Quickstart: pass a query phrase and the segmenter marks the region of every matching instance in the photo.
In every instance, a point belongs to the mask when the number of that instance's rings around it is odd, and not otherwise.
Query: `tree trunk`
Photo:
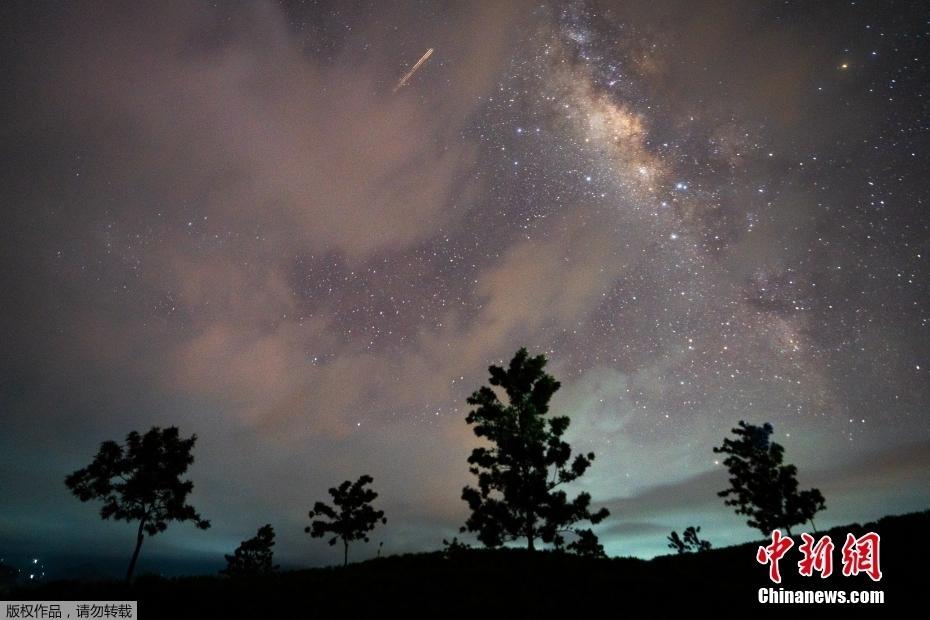
[[[809,519],[813,529],[813,533],[816,534],[818,533],[813,517],[812,517]]]
[[[144,538],[144,534],[143,530],[146,520],[144,517],[140,522],[138,530],[136,546],[127,570],[126,581],[130,582],[132,578],[137,560],[141,547]]]
[[[531,552],[535,551],[535,543],[534,541],[535,535],[532,518],[527,514],[526,524],[527,550]]]
[[[791,537],[792,535],[791,530],[789,526],[785,526],[785,530],[786,530],[788,536]]]
[[[344,567],[347,566],[348,543],[348,541],[344,539],[343,538],[344,546]]]

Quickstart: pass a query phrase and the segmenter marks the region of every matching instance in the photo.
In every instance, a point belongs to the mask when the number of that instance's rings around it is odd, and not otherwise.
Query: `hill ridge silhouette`
[[[930,525],[930,509],[826,529],[816,535],[831,535],[835,543],[844,539],[846,533],[878,532],[882,536],[881,559],[884,578],[876,583],[864,575],[845,577],[840,573],[840,541],[834,553],[834,574],[826,579],[797,575],[797,543],[782,561],[783,584],[770,583],[766,568],[755,561],[755,550],[762,540],[696,553],[660,556],[647,560],[630,557],[591,558],[544,550],[529,553],[524,549],[462,549],[383,556],[340,567],[308,568],[243,579],[214,576],[164,578],[142,574],[135,583],[63,581],[11,588],[4,596],[14,600],[139,600],[140,612],[147,618],[174,618],[271,613],[303,610],[310,614],[325,611],[360,613],[389,611],[411,615],[427,613],[548,615],[598,609],[608,597],[624,596],[625,605],[646,615],[688,611],[697,600],[722,612],[751,608],[762,613],[785,613],[784,605],[763,606],[756,599],[761,587],[813,590],[885,590],[884,612],[913,597],[924,580],[920,562],[921,536]],[[844,605],[818,608],[851,611],[869,607]]]

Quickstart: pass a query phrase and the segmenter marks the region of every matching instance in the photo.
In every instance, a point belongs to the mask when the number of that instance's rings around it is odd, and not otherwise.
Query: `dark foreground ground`
[[[232,579],[208,576],[167,579],[142,576],[132,586],[113,582],[53,582],[30,587],[20,586],[0,590],[0,600],[139,600],[140,618],[311,618],[332,614],[347,618],[387,614],[391,617],[429,616],[450,617],[608,617],[723,617],[841,615],[884,617],[908,610],[907,617],[925,617],[927,564],[922,562],[930,529],[930,511],[880,519],[877,523],[857,524],[829,530],[834,542],[834,575],[827,579],[799,577],[797,569],[799,539],[781,562],[782,584],[775,586],[768,579],[767,568],[755,562],[756,543],[680,556],[664,556],[647,561],[630,558],[591,559],[546,552],[464,550],[448,554],[440,552],[387,557],[339,568],[291,571],[264,578]],[[759,587],[813,590],[884,590],[884,605],[762,605],[757,600]],[[843,577],[841,550],[847,531],[859,535],[869,530],[880,533],[882,580],[874,584],[866,575]]]

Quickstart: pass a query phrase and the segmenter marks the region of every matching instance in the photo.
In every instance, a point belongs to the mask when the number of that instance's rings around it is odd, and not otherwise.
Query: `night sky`
[[[697,524],[716,547],[758,537],[714,492],[726,488],[726,473],[712,451],[739,419],[772,423],[803,488],[818,486],[828,500],[819,528],[930,507],[930,66],[930,5],[918,2],[648,1],[561,3],[349,2],[2,3],[0,145],[0,555],[46,557],[51,571],[67,556],[129,558],[134,526],[100,521],[97,506],[72,498],[62,479],[90,461],[100,442],[157,425],[197,434],[191,501],[214,526],[205,532],[180,523],[143,545],[139,571],[158,569],[159,562],[215,563],[268,521],[277,530],[276,560],[291,566],[341,562],[340,551],[302,533],[310,507],[334,484],[370,472],[388,523],[350,557],[437,549],[466,519],[467,454],[477,444],[465,420],[467,395],[487,380],[487,365],[508,360],[521,345],[550,356],[550,372],[563,383],[552,410],[571,417],[570,442],[598,458],[579,485],[612,515],[596,529],[611,556],[663,554],[669,530]],[[398,81],[430,47],[435,51],[396,93]]]

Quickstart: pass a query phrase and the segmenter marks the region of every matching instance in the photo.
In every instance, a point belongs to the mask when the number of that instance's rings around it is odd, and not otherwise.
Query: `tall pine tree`
[[[724,504],[735,507],[735,513],[748,516],[747,525],[757,529],[766,536],[776,529],[783,528],[791,536],[791,527],[811,521],[816,513],[826,508],[823,494],[816,488],[798,492],[797,469],[793,464],[783,464],[784,447],[770,439],[774,427],[767,423],[759,426],[740,421],[737,428],[731,429],[736,439],[725,438],[722,446],[713,448],[713,452],[728,454],[723,462],[730,474],[730,488],[719,492],[719,496],[727,498]]]
[[[475,407],[465,419],[478,437],[487,440],[489,446],[475,448],[468,459],[471,473],[478,477],[478,487],[465,486],[462,496],[472,512],[461,531],[475,532],[482,543],[491,547],[524,538],[528,550],[535,550],[537,540],[562,548],[565,533],[574,533],[583,543],[569,547],[574,550],[587,552],[600,549],[592,530],[575,527],[581,521],[600,522],[609,514],[604,508],[594,513],[590,511],[590,494],[583,492],[571,500],[560,487],[581,477],[594,459],[594,453],[580,454],[573,459],[571,447],[562,438],[570,423],[568,416],[548,417],[550,399],[561,385],[544,370],[547,361],[544,355],[529,357],[526,348],[520,348],[507,367],[489,366],[490,387],[484,386],[470,396],[467,403]],[[507,395],[507,403],[502,402],[493,387],[501,389]]]
[[[102,442],[97,454],[88,466],[78,470],[66,477],[65,484],[81,501],[99,500],[103,502],[100,512],[100,518],[138,522],[135,548],[127,570],[126,579],[131,581],[145,535],[153,536],[166,530],[170,521],[191,521],[202,530],[211,526],[187,501],[193,489],[193,482],[181,479],[194,460],[192,452],[197,437],[181,438],[177,427],[160,428],[153,427],[143,435],[135,431],[128,434],[124,446],[110,440]]]

